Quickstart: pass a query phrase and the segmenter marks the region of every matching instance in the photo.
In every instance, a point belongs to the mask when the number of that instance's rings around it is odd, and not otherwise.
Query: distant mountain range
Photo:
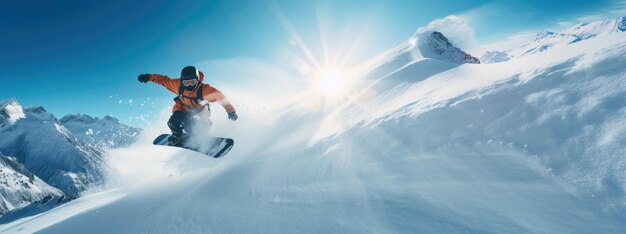
[[[140,129],[128,126],[119,122],[119,120],[110,115],[107,115],[101,119],[96,117],[95,118],[88,115],[80,114],[70,114],[59,119],[59,122],[71,132],[79,139],[83,141],[99,148],[115,148],[128,146],[133,143],[140,132]]]
[[[0,159],[0,215],[25,207],[52,200],[64,201],[79,197],[84,190],[103,184],[104,164],[104,153],[106,149],[130,145],[136,138],[140,130],[123,124],[111,116],[107,116],[102,119],[94,118],[87,115],[68,115],[59,120],[49,113],[42,107],[22,107],[15,98],[0,102]]]
[[[517,48],[511,49],[504,51],[487,51],[481,58],[482,63],[492,63],[501,62],[542,52],[548,50],[565,46],[602,35],[617,33],[621,33],[626,31],[626,17],[620,17],[616,19],[597,21],[589,23],[581,23],[576,25],[561,32],[543,31],[536,34],[532,41]]]

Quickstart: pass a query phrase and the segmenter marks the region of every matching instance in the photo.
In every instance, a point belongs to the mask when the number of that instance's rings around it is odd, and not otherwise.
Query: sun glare
[[[318,28],[303,28],[316,31],[309,31],[305,34],[297,33],[303,27],[296,27],[278,7],[274,9],[279,20],[290,35],[289,42],[285,57],[301,77],[304,85],[302,92],[306,98],[305,104],[313,111],[331,112],[345,104],[350,103],[355,96],[368,86],[362,76],[367,70],[366,63],[358,63],[358,50],[366,43],[365,36],[368,31],[367,27],[356,25],[346,24],[333,29],[326,18],[331,16],[323,10],[318,11]],[[303,37],[303,35],[314,35],[319,32],[319,40],[314,36]]]
[[[326,96],[336,96],[340,94],[344,91],[345,87],[344,88],[345,82],[345,75],[338,71],[333,69],[325,70],[325,71],[321,72],[317,78],[317,86],[318,90]]]

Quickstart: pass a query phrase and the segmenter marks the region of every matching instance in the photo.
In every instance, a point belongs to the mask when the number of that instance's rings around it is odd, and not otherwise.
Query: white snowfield
[[[369,76],[371,85],[356,98],[333,113],[312,112],[300,105],[271,109],[239,108],[240,119],[234,123],[227,122],[220,112],[214,112],[215,134],[235,138],[235,146],[227,157],[214,159],[183,150],[152,146],[150,140],[159,133],[166,131],[164,123],[144,132],[145,138],[133,146],[112,151],[109,164],[112,169],[109,181],[116,189],[80,198],[45,213],[0,226],[0,232],[13,233],[383,233],[625,233],[626,129],[626,34],[610,34],[589,39],[505,62],[490,64],[455,64],[428,58],[395,59],[388,56],[378,65],[389,71],[376,76]],[[232,102],[248,107],[250,93],[230,95]]]
[[[626,31],[626,16],[625,16],[610,20],[604,20],[587,23],[581,23],[560,32],[543,31],[536,34],[532,41],[520,47],[505,51],[487,51],[481,58],[482,63],[495,63],[517,58],[565,46],[595,37],[618,33],[619,34]]]

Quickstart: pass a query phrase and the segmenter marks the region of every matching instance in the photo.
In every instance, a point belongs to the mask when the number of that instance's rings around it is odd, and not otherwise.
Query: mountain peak
[[[70,122],[76,122],[88,124],[94,123],[99,121],[102,120],[107,122],[111,122],[117,124],[119,124],[119,120],[111,115],[109,114],[105,115],[102,119],[100,119],[97,117],[93,117],[89,115],[85,114],[67,114],[59,120],[62,124],[66,124]]]
[[[58,121],[78,138],[98,148],[115,148],[129,145],[133,143],[141,130],[124,124],[120,123],[118,119],[108,114],[101,118],[91,116],[84,114],[68,114]]]
[[[26,107],[24,108],[24,112],[28,114],[28,118],[33,118],[46,121],[53,121],[53,122],[57,121],[56,117],[51,113],[47,112],[47,111],[44,107],[40,106],[34,106],[32,107]]]
[[[538,42],[550,37],[552,37],[560,34],[560,33],[549,31],[543,31],[536,33],[534,39],[532,40]]]
[[[480,64],[480,60],[476,58],[456,47],[439,31],[424,31],[416,34],[417,44],[423,57],[434,58],[450,62],[459,63],[469,63]]]
[[[481,62],[486,64],[490,63],[494,63],[507,61],[510,59],[508,54],[507,53],[502,51],[493,50],[491,51],[486,51],[480,59]]]
[[[3,101],[0,101],[0,124],[5,122],[3,121],[8,120],[11,125],[14,124],[18,120],[22,118],[26,118],[22,107],[19,103],[16,98],[11,98]]]
[[[85,114],[67,114],[58,121],[64,124],[68,122],[75,122],[92,123],[96,121],[98,119]]]
[[[43,106],[34,106],[32,107],[26,107],[25,109],[29,111],[37,114],[48,113]]]
[[[103,118],[104,120],[116,123],[119,123],[119,120],[111,115],[109,114],[105,115]]]
[[[582,39],[586,39],[601,35],[623,32],[626,31],[626,19],[625,15],[620,17],[608,20],[602,20],[598,21],[581,23],[574,26],[565,30],[560,33],[581,37]]]
[[[11,104],[12,103],[18,103],[16,98],[14,97],[4,100],[0,100],[0,109],[2,109],[7,105]]]

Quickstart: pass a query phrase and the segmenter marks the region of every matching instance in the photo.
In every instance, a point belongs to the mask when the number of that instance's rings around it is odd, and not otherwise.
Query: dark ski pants
[[[191,124],[191,114],[183,111],[174,111],[168,122],[168,125],[171,130],[173,135],[182,135],[183,133],[183,129],[188,133],[190,132]]]

